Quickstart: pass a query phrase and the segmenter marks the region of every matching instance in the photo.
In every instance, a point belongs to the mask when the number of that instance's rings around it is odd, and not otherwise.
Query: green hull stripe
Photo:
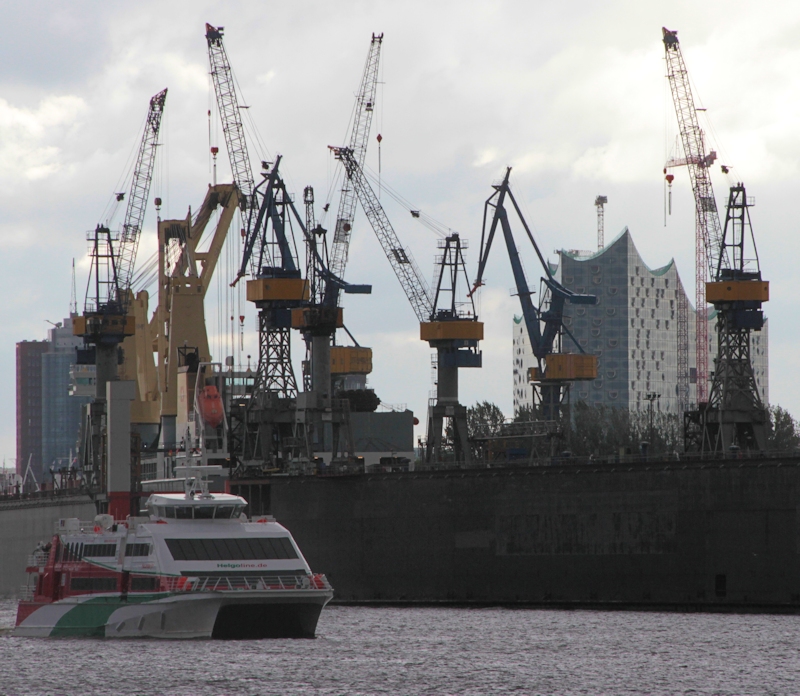
[[[122,601],[121,595],[100,597],[90,599],[77,605],[58,620],[50,634],[53,637],[72,637],[76,636],[93,637],[104,637],[106,623],[113,612],[126,605],[147,603],[170,595],[168,593],[133,595],[128,595],[127,601]]]

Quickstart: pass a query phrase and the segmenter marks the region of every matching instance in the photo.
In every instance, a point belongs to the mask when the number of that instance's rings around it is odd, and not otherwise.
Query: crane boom
[[[151,182],[159,132],[167,93],[166,88],[151,98],[147,119],[134,170],[120,241],[117,263],[117,289],[120,306],[126,310],[142,225],[144,220]]]
[[[370,132],[375,100],[379,62],[383,36],[383,32],[379,35],[373,34],[365,66],[360,89],[357,95],[349,148],[359,168],[363,167],[367,149],[368,137]],[[346,183],[342,189],[330,255],[330,272],[343,279],[348,257],[349,244],[356,205],[356,192]]]
[[[498,224],[503,232],[527,331],[533,354],[540,361],[552,354],[556,338],[561,331],[569,332],[563,322],[565,303],[594,305],[598,302],[596,296],[575,293],[565,287],[554,278],[550,267],[539,248],[511,190],[510,183],[511,168],[507,167],[502,183],[494,185],[495,193],[486,201],[478,271],[473,291],[483,284],[483,276]],[[536,308],[531,298],[532,292],[529,287],[505,207],[506,197],[510,200],[545,273],[542,279],[547,295]],[[583,354],[583,349],[573,337],[576,348]],[[494,211],[489,223],[490,208]]]
[[[243,210],[253,207],[254,178],[244,133],[239,104],[230,63],[223,42],[223,27],[215,27],[206,23],[206,35],[211,73],[234,182],[238,186],[240,204]]]
[[[722,260],[726,252],[709,169],[714,160],[714,153],[706,154],[703,132],[700,127],[687,71],[676,32],[662,28],[667,66],[667,75],[676,112],[684,154],[684,161],[689,171],[695,201],[696,241],[696,340],[697,400],[702,403],[707,401],[708,387],[708,325],[706,313],[706,281],[718,265],[729,265]]]
[[[343,162],[346,174],[351,183],[369,221],[419,321],[424,322],[429,321],[434,310],[431,292],[409,250],[402,246],[394,230],[379,201],[350,148],[344,147],[330,147],[336,157]]]

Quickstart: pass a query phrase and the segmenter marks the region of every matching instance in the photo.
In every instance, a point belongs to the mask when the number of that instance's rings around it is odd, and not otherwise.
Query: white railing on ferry
[[[34,596],[34,588],[26,585],[21,587],[19,593],[19,601],[31,601]]]
[[[38,567],[40,568],[46,565],[49,554],[49,552],[45,551],[36,551],[28,556],[27,567]]]
[[[317,574],[312,576],[304,575],[278,576],[187,576],[167,578],[161,578],[161,591],[180,592],[210,592],[286,590],[328,590],[332,589],[330,584],[324,575]]]

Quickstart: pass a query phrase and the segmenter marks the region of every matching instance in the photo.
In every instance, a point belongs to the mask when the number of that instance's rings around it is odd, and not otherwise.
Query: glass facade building
[[[76,349],[83,346],[83,339],[72,334],[72,318],[68,317],[59,325],[49,330],[48,335],[49,350],[42,355],[42,437],[41,444],[42,460],[45,476],[49,478],[49,469],[68,466],[70,454],[76,455],[80,424],[82,406],[91,401],[91,397],[70,396],[71,383],[70,370],[76,360]]]
[[[594,306],[565,305],[564,323],[582,350],[598,356],[598,378],[593,380],[574,382],[571,388],[571,400],[638,410],[647,407],[645,396],[649,393],[659,394],[655,406],[660,410],[677,414],[681,409],[678,394],[679,310],[681,302],[685,302],[688,320],[684,348],[688,354],[689,376],[689,404],[696,404],[695,355],[695,312],[686,294],[674,261],[654,270],[645,264],[626,227],[616,239],[596,253],[560,251],[555,275],[564,286],[575,292],[597,295],[598,301]],[[536,365],[521,317],[513,319],[513,372],[514,408],[532,404],[532,388],[527,380],[528,368]],[[751,355],[762,400],[768,405],[768,321],[761,331],[751,333]],[[709,372],[713,371],[713,361],[717,348],[715,312],[709,307]],[[580,352],[573,339],[564,335],[562,352]]]
[[[82,405],[91,401],[91,396],[70,396],[70,371],[76,360],[76,348],[83,345],[83,339],[72,335],[72,318],[68,317],[49,331],[47,341],[25,341],[17,344],[17,471],[23,476],[29,457],[32,472],[39,484],[50,477],[49,470],[67,466],[70,454],[75,454],[79,432]]]

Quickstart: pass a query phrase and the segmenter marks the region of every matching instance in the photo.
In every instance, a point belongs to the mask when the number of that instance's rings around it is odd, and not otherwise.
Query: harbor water
[[[83,696],[113,694],[161,695],[364,694],[800,694],[800,616],[783,615],[581,611],[491,608],[416,608],[333,606],[323,610],[315,640],[189,641],[74,639],[23,639],[10,636],[17,604],[0,600],[0,693],[6,696],[36,695]]]

